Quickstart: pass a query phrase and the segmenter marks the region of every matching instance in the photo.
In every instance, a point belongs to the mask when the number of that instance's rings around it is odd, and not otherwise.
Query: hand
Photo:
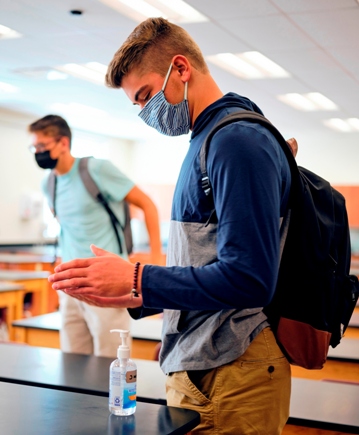
[[[286,141],[288,144],[291,150],[294,157],[296,157],[298,150],[298,144],[295,138],[291,138]]]
[[[131,308],[142,306],[142,297],[134,298],[130,293],[132,285],[134,269],[134,265],[118,256],[92,245],[91,250],[96,256],[92,258],[78,259],[61,264],[55,268],[55,273],[49,276],[49,281],[54,284],[51,286],[56,290],[61,290],[70,295],[93,305],[104,306],[128,307]],[[140,274],[138,282],[140,283]]]
[[[90,295],[77,294],[76,291],[65,290],[64,292],[69,295],[79,300],[88,304],[101,307],[114,308],[136,308],[141,307],[143,303],[141,294],[139,297],[134,298],[130,295],[119,297],[114,297],[110,298]]]

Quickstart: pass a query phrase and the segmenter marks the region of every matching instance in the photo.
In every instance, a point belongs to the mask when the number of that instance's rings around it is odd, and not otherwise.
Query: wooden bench
[[[112,358],[98,357],[91,355],[66,354],[57,349],[41,348],[17,345],[0,344],[0,381],[101,396],[108,396],[109,374],[109,368]],[[344,383],[292,378],[292,396],[288,424],[312,428],[318,428],[346,433],[358,433],[359,425],[358,400],[359,396],[359,385]],[[138,370],[138,401],[166,404],[165,387],[165,376],[159,366],[158,361],[135,360]],[[312,432],[308,429],[305,434]]]

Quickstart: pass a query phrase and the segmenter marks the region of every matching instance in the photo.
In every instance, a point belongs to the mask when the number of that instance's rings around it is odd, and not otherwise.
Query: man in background
[[[35,159],[40,168],[53,170],[56,178],[55,200],[53,205],[48,183],[49,173],[43,180],[42,189],[50,205],[56,209],[56,215],[61,227],[59,242],[62,261],[68,261],[74,258],[84,258],[92,255],[90,245],[94,243],[127,259],[126,244],[121,226],[117,226],[123,251],[121,255],[118,242],[108,214],[102,205],[89,195],[78,171],[80,159],[75,158],[71,153],[71,142],[72,134],[69,126],[63,117],[49,114],[31,124],[29,128],[32,138],[32,150],[35,154]],[[60,335],[61,350],[68,352],[114,357],[119,344],[117,335],[109,333],[111,329],[130,329],[130,316],[125,308],[102,308],[91,306],[68,296],[62,292],[58,292],[62,324]],[[123,200],[142,209],[144,213],[152,256],[150,261],[160,264],[161,248],[159,222],[157,210],[151,199],[141,190],[131,180],[109,161],[100,159],[90,158],[88,162],[88,170],[100,191],[110,204],[112,209],[121,223],[125,221]]]

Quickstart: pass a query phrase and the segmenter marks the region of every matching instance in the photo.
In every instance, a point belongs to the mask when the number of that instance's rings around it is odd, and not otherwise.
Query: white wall
[[[26,131],[27,120],[25,116],[14,114],[16,113],[1,112],[0,115],[0,230],[0,239],[1,243],[11,243],[19,241],[29,243],[33,240],[40,240],[42,232],[42,222],[41,218],[37,218],[29,220],[22,220],[20,217],[20,200],[23,195],[39,192],[39,186],[42,175],[42,171],[38,168],[34,161],[33,155],[28,151],[29,137]]]
[[[359,185],[359,146],[357,133],[337,133],[329,130],[326,136],[319,136],[309,131],[297,132],[296,137],[299,147],[297,157],[298,164],[316,173],[329,181],[332,185]]]

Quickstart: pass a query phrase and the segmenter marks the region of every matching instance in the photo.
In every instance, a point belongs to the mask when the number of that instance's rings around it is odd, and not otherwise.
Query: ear
[[[182,82],[184,83],[189,81],[191,75],[192,69],[191,63],[190,62],[187,57],[186,57],[182,55],[175,55],[172,60],[173,68],[181,78]]]
[[[62,136],[60,140],[61,145],[62,149],[69,150],[70,150],[70,139],[68,137],[64,136]]]

